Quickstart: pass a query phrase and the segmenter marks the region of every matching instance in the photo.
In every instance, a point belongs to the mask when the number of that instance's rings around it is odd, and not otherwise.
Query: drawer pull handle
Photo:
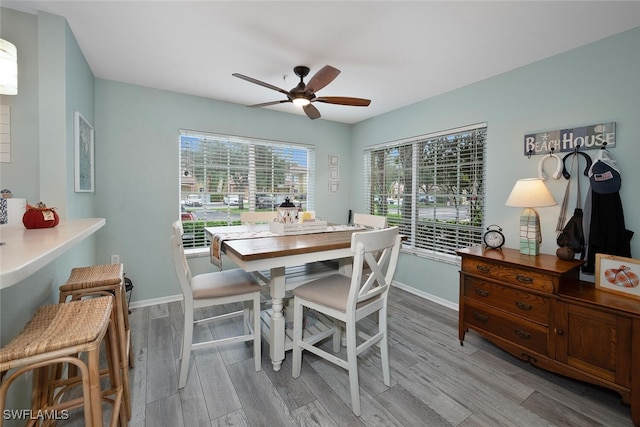
[[[481,265],[478,265],[477,268],[477,270],[483,273],[489,273],[490,269],[489,267]]]
[[[518,274],[517,276],[516,274],[516,280],[522,283],[527,284],[532,284],[534,280],[532,277],[522,275]]]
[[[474,313],[474,318],[479,321],[483,322],[487,322],[488,320],[488,316],[478,313]]]
[[[476,288],[475,290],[476,294],[483,297],[487,297],[489,296],[489,292],[483,289],[480,289]]]
[[[515,302],[516,306],[522,310],[526,311],[530,311],[532,308],[533,307],[529,304],[518,301]]]
[[[529,339],[531,338],[531,334],[525,331],[518,329],[517,329],[514,331],[517,336],[523,339]]]

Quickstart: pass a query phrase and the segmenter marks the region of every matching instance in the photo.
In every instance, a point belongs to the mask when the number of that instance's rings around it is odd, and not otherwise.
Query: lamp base
[[[525,208],[520,217],[520,253],[527,255],[539,255],[541,241],[540,222],[538,214],[533,208]]]

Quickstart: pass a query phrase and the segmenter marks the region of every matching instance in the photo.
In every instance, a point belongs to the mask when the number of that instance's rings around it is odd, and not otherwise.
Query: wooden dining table
[[[268,223],[237,226],[206,227],[205,231],[213,246],[214,239],[220,241],[220,249],[231,261],[244,270],[262,277],[259,272],[269,271],[268,282],[271,300],[270,316],[262,318],[268,320],[268,327],[263,329],[263,335],[270,345],[270,357],[275,371],[280,370],[286,351],[292,349],[292,343],[285,335],[286,321],[282,310],[286,291],[304,282],[288,283],[285,268],[299,266],[320,261],[337,260],[340,273],[351,275],[352,252],[350,248],[352,232],[363,231],[363,227],[351,226],[330,226],[327,231],[287,235],[270,234]]]

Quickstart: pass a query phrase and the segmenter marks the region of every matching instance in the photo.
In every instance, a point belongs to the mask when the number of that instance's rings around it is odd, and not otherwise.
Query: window
[[[444,254],[455,255],[455,249],[481,243],[484,216],[485,184],[486,122],[484,123],[380,145],[366,149],[364,155],[365,211],[374,214],[387,216],[389,225],[398,225],[402,234],[409,236],[403,248],[422,254]]]
[[[203,247],[207,245],[203,227],[208,226],[239,224],[240,213],[244,211],[272,211],[284,201],[286,196],[302,210],[314,210],[314,185],[315,149],[309,146],[247,138],[182,131],[180,135],[180,166],[179,175],[180,187],[179,204],[185,232],[185,247]]]

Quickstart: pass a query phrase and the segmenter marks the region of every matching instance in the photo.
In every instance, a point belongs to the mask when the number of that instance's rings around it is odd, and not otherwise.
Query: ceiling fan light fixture
[[[309,74],[309,68],[305,66],[298,66],[294,68],[294,73],[300,77],[300,82],[291,90],[286,90],[268,83],[237,73],[232,73],[233,76],[278,92],[286,95],[286,99],[250,105],[248,107],[266,107],[290,102],[297,106],[302,108],[307,117],[313,120],[321,117],[320,112],[311,102],[319,102],[329,104],[352,106],[367,106],[372,102],[368,99],[345,97],[317,97],[316,93],[334,80],[341,71],[331,66],[327,65],[321,69],[305,84],[303,79]]]
[[[299,97],[292,99],[293,104],[302,107],[306,106],[310,104],[310,100],[304,97]]]

